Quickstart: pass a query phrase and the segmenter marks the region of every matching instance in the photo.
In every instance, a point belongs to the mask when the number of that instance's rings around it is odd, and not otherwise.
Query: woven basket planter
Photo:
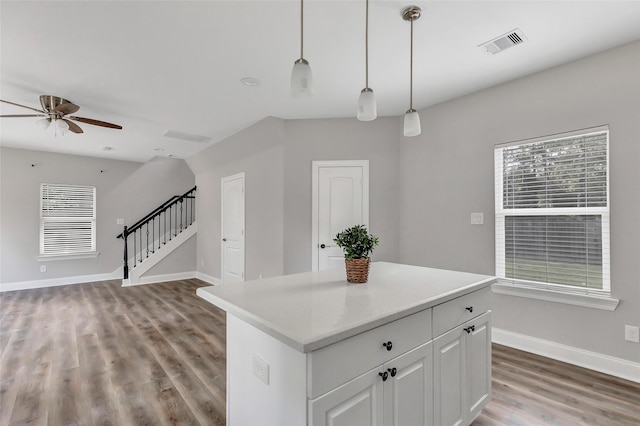
[[[365,283],[368,281],[368,277],[370,264],[370,258],[363,258],[355,259],[345,258],[347,281],[350,283]]]

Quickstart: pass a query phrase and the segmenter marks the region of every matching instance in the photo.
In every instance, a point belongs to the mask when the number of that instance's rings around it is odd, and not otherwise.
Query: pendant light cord
[[[365,88],[369,88],[368,83],[368,29],[369,7],[369,0],[366,0],[366,12],[365,33],[365,65],[366,63],[365,72]]]
[[[300,15],[300,45],[301,43],[300,48],[301,53],[300,56],[301,60],[304,56],[303,55],[303,39],[304,35],[303,28],[303,18],[304,4],[304,0],[301,0]]]
[[[413,98],[413,24],[414,20],[413,17],[410,21],[411,29],[410,50],[410,110],[413,110],[413,106],[412,102]]]

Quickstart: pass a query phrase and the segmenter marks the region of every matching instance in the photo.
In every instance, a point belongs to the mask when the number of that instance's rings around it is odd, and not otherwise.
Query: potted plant
[[[346,267],[347,281],[351,283],[366,283],[368,279],[368,275],[370,263],[370,254],[379,243],[379,238],[373,235],[369,234],[365,225],[356,225],[337,234],[334,240],[338,247],[342,248],[345,256],[345,263]]]

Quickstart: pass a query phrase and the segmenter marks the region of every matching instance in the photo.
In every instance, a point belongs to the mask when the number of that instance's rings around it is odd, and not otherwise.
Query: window
[[[543,291],[548,296],[549,292],[573,293],[596,297],[608,297],[610,293],[609,252],[608,139],[608,127],[600,127],[556,136],[495,146],[496,230],[496,273],[499,284]]]
[[[96,191],[95,187],[89,186],[54,184],[42,183],[40,190],[41,199],[40,232],[40,257],[59,256],[69,256],[91,254],[96,252],[96,203],[95,199]]]

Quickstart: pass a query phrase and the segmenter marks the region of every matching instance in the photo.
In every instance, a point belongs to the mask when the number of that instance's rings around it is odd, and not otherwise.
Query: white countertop
[[[224,310],[302,352],[309,352],[339,341],[478,289],[486,287],[495,282],[495,277],[483,275],[382,262],[371,263],[368,284],[347,284],[345,269],[338,269],[289,275],[239,283],[198,288],[197,295]]]

